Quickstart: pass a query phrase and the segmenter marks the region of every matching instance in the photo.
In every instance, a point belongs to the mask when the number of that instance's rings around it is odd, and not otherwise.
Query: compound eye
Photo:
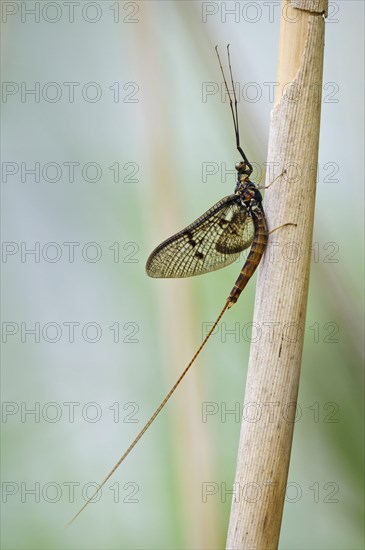
[[[241,161],[242,162],[236,163],[235,167],[236,171],[240,172],[242,173],[245,169],[246,168],[245,163]]]

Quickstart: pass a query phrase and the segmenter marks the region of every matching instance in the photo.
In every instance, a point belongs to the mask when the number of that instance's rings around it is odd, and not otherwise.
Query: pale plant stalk
[[[264,205],[270,229],[291,222],[297,225],[284,227],[272,234],[258,276],[254,318],[255,326],[261,326],[261,339],[251,346],[243,409],[248,413],[243,416],[227,544],[226,549],[272,549],[278,546],[292,443],[295,409],[298,392],[306,313],[314,213],[319,136],[324,42],[324,14],[327,10],[327,0],[285,0],[282,4],[282,13],[279,50],[277,99],[272,115],[268,153],[268,166],[276,166],[276,173],[286,170],[284,177],[266,192]],[[295,262],[289,257],[289,251],[296,254]],[[269,169],[268,179],[273,178],[273,171]]]

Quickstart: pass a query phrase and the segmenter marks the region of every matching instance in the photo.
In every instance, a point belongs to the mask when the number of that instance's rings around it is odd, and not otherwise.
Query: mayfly
[[[269,233],[262,203],[262,196],[257,185],[249,180],[253,169],[240,145],[237,102],[231,65],[229,45],[227,51],[230,78],[232,86],[233,101],[227,82],[217,47],[216,52],[229,101],[234,127],[236,146],[242,158],[235,166],[237,173],[237,180],[234,193],[222,199],[190,225],[163,242],[151,253],[146,264],[147,275],[156,278],[178,278],[199,275],[222,268],[234,262],[244,250],[251,246],[250,251],[238,277],[219,315],[190,362],[159,406],[128,448],[104,479],[100,483],[99,487],[72,519],[69,524],[79,515],[96,495],[129,454],[150,426],[172,395],[193,364],[217,326],[226,310],[236,303],[240,295],[258,266],[266,248]]]

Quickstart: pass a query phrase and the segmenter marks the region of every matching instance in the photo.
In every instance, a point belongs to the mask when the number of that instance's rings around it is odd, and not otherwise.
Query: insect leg
[[[233,120],[236,140],[236,145],[237,149],[241,155],[251,175],[253,169],[245,154],[240,145],[239,126],[238,121],[237,98],[233,78],[230,56],[229,43],[227,46],[228,61],[231,80],[233,97],[234,99],[234,109],[233,107],[233,103],[230,91],[229,91],[227,82],[222,65],[218,50],[218,46],[215,47],[216,52],[218,59],[219,64],[224,82],[227,94],[229,98],[231,112]]]
[[[274,178],[272,182],[270,182],[267,186],[259,184],[256,185],[258,189],[263,189],[265,190],[271,187],[275,181],[276,181],[282,176],[286,173],[286,169],[284,169],[279,175]]]
[[[288,226],[295,226],[296,228],[297,224],[296,223],[288,222],[287,222],[269,231],[268,234],[269,235],[281,228]]]

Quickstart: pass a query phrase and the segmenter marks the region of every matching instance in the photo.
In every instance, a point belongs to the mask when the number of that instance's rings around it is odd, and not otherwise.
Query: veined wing
[[[254,235],[254,225],[251,217],[236,195],[231,195],[222,199],[195,221],[187,227],[163,242],[151,253],[146,264],[146,272],[150,277],[161,278],[176,278],[193,276],[213,271],[224,267],[234,262],[242,251],[251,245]]]

